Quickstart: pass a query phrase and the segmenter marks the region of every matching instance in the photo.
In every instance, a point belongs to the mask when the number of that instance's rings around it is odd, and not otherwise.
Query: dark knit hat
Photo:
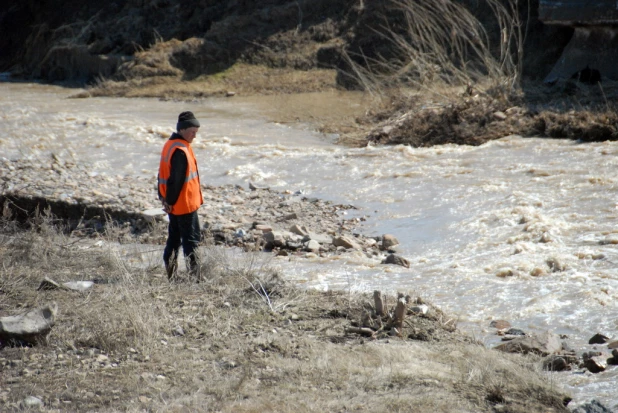
[[[200,123],[195,117],[193,113],[189,111],[181,112],[178,118],[177,131],[178,131],[192,127],[200,127]]]

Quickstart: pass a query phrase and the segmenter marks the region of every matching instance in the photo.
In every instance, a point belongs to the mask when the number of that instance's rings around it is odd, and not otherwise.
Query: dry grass
[[[132,78],[125,81],[103,79],[73,97],[111,96],[116,97],[156,97],[164,99],[174,99],[185,100],[215,96],[226,96],[232,93],[246,96],[253,95],[286,94],[293,93],[327,91],[336,90],[336,74],[335,70],[317,69],[302,71],[285,68],[270,68],[263,66],[238,63],[224,71],[213,75],[203,75],[189,81],[185,80],[180,76],[168,76],[164,75]],[[159,58],[160,53],[151,59]]]
[[[535,370],[539,360],[498,353],[470,343],[456,332],[434,335],[431,342],[393,338],[371,341],[344,333],[344,329],[360,317],[368,297],[340,292],[323,293],[301,290],[285,283],[264,254],[237,254],[229,250],[206,248],[201,260],[206,278],[201,284],[167,282],[161,266],[149,263],[136,265],[118,252],[118,246],[104,238],[98,241],[71,239],[58,230],[51,217],[42,217],[29,231],[15,230],[6,219],[0,236],[0,317],[56,301],[60,312],[47,346],[0,348],[0,405],[3,411],[18,411],[25,396],[38,396],[50,411],[151,411],[170,412],[195,411],[244,412],[402,411],[463,412],[501,411],[528,412],[566,411],[562,406],[563,396],[543,374]],[[59,281],[98,278],[109,282],[95,285],[89,293],[36,290],[44,275]],[[427,318],[426,324],[412,322],[415,328],[441,329]]]
[[[484,0],[492,11],[501,35],[498,45],[491,45],[485,26],[462,4],[451,0],[430,2],[415,0],[390,0],[391,7],[402,19],[401,27],[392,27],[388,19],[384,18],[384,23],[375,31],[391,44],[391,56],[374,58],[347,56],[352,75],[364,89],[379,95],[391,94],[393,90],[413,88],[432,91],[445,86],[484,86],[507,95],[518,88],[521,78],[524,34],[519,14],[518,1]]]

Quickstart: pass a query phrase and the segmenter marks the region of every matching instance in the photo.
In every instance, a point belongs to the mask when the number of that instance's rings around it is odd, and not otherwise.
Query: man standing
[[[200,124],[191,111],[181,112],[178,118],[177,132],[173,133],[164,146],[161,155],[158,177],[158,192],[159,198],[162,202],[164,211],[168,213],[169,218],[168,235],[163,257],[169,281],[176,277],[178,252],[181,244],[190,275],[200,282],[200,264],[197,250],[201,234],[197,211],[203,202],[197,163],[191,144],[195,138]]]

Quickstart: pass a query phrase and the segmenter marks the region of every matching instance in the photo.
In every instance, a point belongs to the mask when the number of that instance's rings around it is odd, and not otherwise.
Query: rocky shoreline
[[[236,185],[216,187],[203,185],[204,204],[198,212],[202,226],[203,244],[233,246],[249,251],[266,251],[281,255],[292,255],[310,258],[361,252],[368,258],[378,260],[385,264],[394,264],[409,267],[409,261],[395,254],[398,241],[390,235],[375,237],[364,236],[356,231],[358,225],[365,217],[347,217],[348,212],[357,209],[351,205],[344,205],[305,196],[301,192],[284,191],[280,192],[248,183],[247,188]],[[123,240],[162,245],[165,241],[167,232],[166,215],[162,213],[157,199],[153,180],[143,177],[103,176],[92,172],[84,165],[52,155],[49,163],[28,159],[0,160],[0,184],[2,188],[0,202],[19,221],[26,222],[34,216],[37,210],[43,214],[46,210],[53,217],[61,221],[64,228],[74,236],[85,237],[100,235],[113,226]]]

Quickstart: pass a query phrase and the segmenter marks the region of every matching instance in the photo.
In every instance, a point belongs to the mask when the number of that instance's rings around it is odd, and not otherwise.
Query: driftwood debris
[[[373,337],[376,333],[376,331],[370,328],[366,327],[350,327],[345,329],[346,333],[364,335],[362,336]]]
[[[406,305],[406,301],[404,297],[400,297],[398,300],[395,311],[395,314],[393,322],[394,327],[400,329],[403,327],[404,317],[405,319]]]
[[[379,290],[375,290],[373,294],[374,296],[374,302],[376,315],[380,316],[384,316],[384,305],[382,299],[382,295],[380,291]]]
[[[346,334],[358,334],[363,336],[375,338],[391,336],[403,337],[403,330],[405,322],[405,318],[408,313],[417,315],[417,312],[410,312],[408,306],[412,298],[403,294],[398,294],[396,304],[394,308],[387,309],[384,297],[379,289],[373,292],[373,307],[368,304],[362,314],[360,322],[353,324],[353,327],[345,329]]]

